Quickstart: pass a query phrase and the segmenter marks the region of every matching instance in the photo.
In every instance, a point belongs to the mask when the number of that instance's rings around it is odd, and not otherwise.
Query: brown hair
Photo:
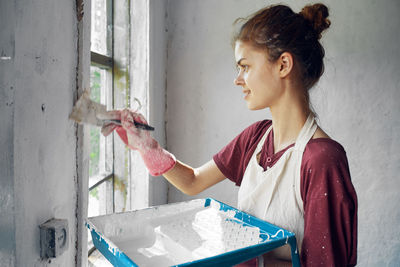
[[[238,41],[247,42],[255,47],[267,50],[269,56],[268,60],[275,62],[283,52],[287,52],[291,53],[300,66],[302,80],[305,87],[309,89],[318,81],[324,70],[323,58],[325,54],[324,50],[319,41],[322,32],[330,26],[330,22],[327,18],[329,14],[328,8],[322,4],[306,5],[298,14],[293,12],[289,7],[282,5],[276,5],[267,7],[258,11],[246,19],[239,18],[234,22],[245,21],[240,30],[233,40],[234,42]],[[307,94],[307,102],[308,104],[308,91]]]

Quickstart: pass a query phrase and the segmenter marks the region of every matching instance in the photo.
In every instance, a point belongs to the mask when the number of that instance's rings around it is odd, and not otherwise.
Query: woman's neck
[[[274,141],[274,151],[277,152],[283,149],[289,145],[295,142],[299,133],[304,125],[309,113],[308,109],[304,107],[304,103],[298,98],[288,97],[281,100],[278,105],[272,106],[270,108],[271,113],[272,117],[272,122]]]

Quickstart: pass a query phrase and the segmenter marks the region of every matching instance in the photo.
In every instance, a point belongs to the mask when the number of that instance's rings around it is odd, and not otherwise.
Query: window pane
[[[130,106],[130,90],[129,59],[130,55],[129,51],[130,47],[129,37],[130,29],[129,24],[130,20],[129,9],[130,1],[126,0],[114,1],[113,11],[114,9],[114,30],[113,37],[114,47],[113,45],[114,72],[115,76],[114,81],[114,108],[121,109]],[[130,188],[137,186],[131,182],[130,166],[132,162],[130,158],[130,151],[117,135],[113,135],[115,136],[114,146],[115,152],[114,156],[115,192],[114,198],[115,202],[115,212],[119,212],[131,210],[132,208],[131,204],[132,198],[130,194]],[[144,186],[143,188],[137,189],[143,192],[147,192]],[[135,34],[131,37],[136,38]],[[133,61],[137,61],[136,57]],[[137,1],[135,1],[135,7]]]
[[[90,126],[90,147],[89,170],[89,188],[101,180],[108,175],[113,172],[113,141],[112,134],[105,138],[101,133],[100,127]],[[109,108],[112,102],[111,91],[111,81],[112,76],[109,70],[93,66],[91,66],[90,71],[91,99],[97,102],[105,105]],[[112,178],[106,182],[100,185],[89,192],[89,206],[88,215],[93,216],[107,214],[113,212],[113,188]]]
[[[91,13],[91,51],[101,54],[109,56],[111,55],[110,51],[111,45],[110,47],[111,33],[111,14],[110,6],[109,4],[110,0],[92,0]]]
[[[94,126],[90,126],[90,142],[89,177],[96,176],[100,174],[100,145],[101,147],[100,140],[100,129]],[[100,103],[101,90],[104,85],[101,80],[102,80],[102,73],[104,77],[104,72],[100,69],[95,67],[91,67],[90,70],[91,77],[90,81],[91,85],[91,99],[96,102]]]
[[[89,193],[88,217],[103,215],[113,213],[113,182],[111,178],[93,189]]]
[[[89,177],[92,177],[99,174],[100,149],[100,131],[96,127],[90,126],[90,158],[89,163],[90,161],[89,168]]]
[[[90,153],[89,176],[106,175],[112,172],[113,168],[113,153],[112,138],[111,136],[105,137],[100,133],[100,127],[90,126]],[[111,74],[108,70],[93,66],[90,69],[91,76],[90,80],[91,86],[91,99],[99,103],[106,105],[109,110],[112,102],[111,91]]]

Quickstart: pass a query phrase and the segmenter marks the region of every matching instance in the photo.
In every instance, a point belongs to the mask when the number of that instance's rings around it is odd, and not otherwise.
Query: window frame
[[[113,98],[114,94],[114,47],[113,43],[114,33],[114,0],[104,0],[106,4],[106,37],[104,47],[105,45],[105,55],[98,52],[92,51],[92,47],[90,47],[90,66],[97,67],[108,72],[111,77],[111,84],[107,84],[104,86],[112,88],[106,88],[105,104],[112,102],[111,103],[111,108],[113,108],[113,99],[108,99],[107,98],[107,90],[111,90],[111,97]],[[107,138],[112,141],[111,147],[112,147],[111,151],[112,155],[108,155],[112,158],[111,168],[111,172],[106,172],[91,176],[89,174],[89,184],[88,193],[99,188],[103,184],[111,180],[111,191],[108,185],[108,191],[106,188],[105,203],[105,214],[98,214],[103,215],[115,213],[115,199],[114,197],[115,193],[114,156],[115,151],[114,146],[114,138]],[[107,142],[105,137],[101,137],[99,142],[105,142],[98,145],[102,147],[107,147]],[[107,195],[111,194],[112,203],[107,203]],[[94,184],[90,185],[90,180],[95,180]],[[88,208],[90,204],[90,197],[88,200]],[[103,152],[106,153],[106,151],[100,151],[99,153]],[[103,155],[106,159],[107,155]],[[93,17],[92,11],[91,13]]]
[[[140,111],[145,117],[149,118],[149,78],[150,74],[149,65],[149,53],[150,47],[149,36],[150,0],[108,0],[112,3],[112,21],[113,37],[110,44],[113,52],[111,56],[104,55],[90,50],[90,35],[91,29],[90,24],[91,16],[83,17],[84,23],[79,34],[79,38],[83,38],[83,55],[86,60],[80,63],[83,77],[78,77],[78,81],[82,84],[79,88],[87,88],[88,80],[86,79],[90,65],[102,68],[111,68],[113,77],[112,85],[113,89],[113,109],[119,109],[127,107],[139,100],[142,107]],[[114,150],[123,150],[128,164],[122,164],[123,166],[113,166],[113,174],[108,174],[89,186],[89,180],[88,173],[85,173],[89,165],[87,161],[88,155],[88,126],[83,128],[83,157],[81,163],[83,167],[83,183],[80,202],[87,219],[89,200],[89,191],[113,178],[113,213],[148,207],[150,203],[149,174],[143,162],[137,152],[129,150],[122,142],[117,135],[113,133]],[[115,15],[116,9],[126,10],[125,19],[128,23],[125,32],[128,43],[125,47],[114,47],[117,38],[114,34],[116,16]],[[123,184],[120,180],[116,182],[118,175],[115,171],[119,168],[120,173],[124,171],[129,171],[128,179],[123,181],[126,187],[125,198],[121,202],[121,197],[116,196],[115,190],[117,186]],[[124,61],[128,66],[123,70],[125,77],[125,86],[130,90],[135,89],[126,93],[121,101],[115,93],[120,87],[115,77],[121,78],[121,65]],[[88,245],[86,231],[83,231],[82,248],[83,263],[87,262],[87,255],[96,250]],[[85,1],[88,5],[83,5],[86,14],[91,14],[91,0]],[[114,153],[113,162],[119,162]],[[135,37],[132,43],[131,36]],[[121,204],[115,205],[119,200]],[[117,20],[123,18],[117,16]]]

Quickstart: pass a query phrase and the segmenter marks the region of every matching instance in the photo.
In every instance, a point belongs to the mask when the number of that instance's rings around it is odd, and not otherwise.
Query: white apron
[[[300,191],[300,171],[303,153],[306,145],[312,137],[317,129],[317,125],[312,114],[307,119],[297,138],[294,146],[286,150],[276,163],[265,171],[257,161],[257,155],[261,150],[272,127],[271,125],[258,144],[246,168],[238,194],[238,208],[261,219],[295,233],[297,241],[298,249],[300,250],[304,234],[304,216],[303,203]],[[277,257],[289,260],[291,259],[290,246],[285,246],[274,251]]]

